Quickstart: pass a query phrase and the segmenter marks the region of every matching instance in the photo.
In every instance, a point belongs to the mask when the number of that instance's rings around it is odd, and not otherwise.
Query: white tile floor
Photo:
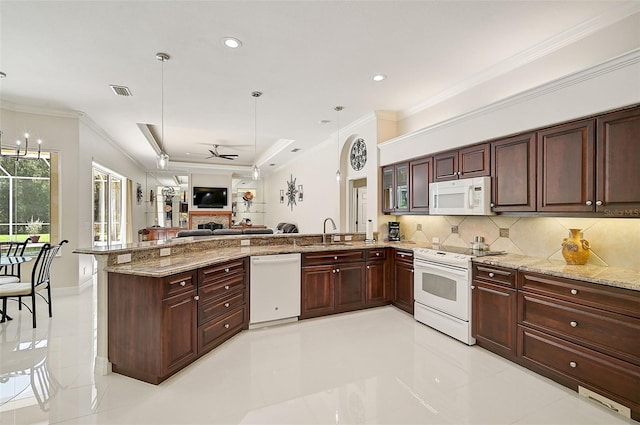
[[[18,313],[14,302],[8,308],[16,320],[0,325],[0,424],[334,424],[360,423],[417,424],[639,424],[612,413],[569,390],[477,347],[469,347],[414,321],[412,317],[392,307],[387,307],[243,332],[160,385],[155,386],[118,375],[96,376],[92,370],[95,352],[93,294],[87,290],[80,296],[54,298],[54,319],[40,315],[37,329],[32,332],[29,312]]]

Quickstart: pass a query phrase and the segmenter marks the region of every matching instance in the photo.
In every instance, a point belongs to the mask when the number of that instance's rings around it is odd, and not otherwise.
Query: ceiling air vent
[[[119,96],[132,96],[132,94],[129,88],[125,86],[111,85],[110,86],[110,87],[115,94]]]

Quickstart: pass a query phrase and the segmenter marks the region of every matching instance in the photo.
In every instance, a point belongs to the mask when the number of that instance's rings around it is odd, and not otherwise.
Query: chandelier
[[[0,157],[11,157],[17,159],[28,156],[29,144],[29,134],[27,133],[24,134],[24,149],[22,149],[22,140],[16,140],[16,146],[12,148],[10,147],[4,147],[2,144],[2,137],[3,133],[0,129]],[[38,138],[37,143],[38,145],[37,158],[40,159],[41,151],[42,140]],[[15,153],[4,154],[3,150],[9,150],[15,149]]]

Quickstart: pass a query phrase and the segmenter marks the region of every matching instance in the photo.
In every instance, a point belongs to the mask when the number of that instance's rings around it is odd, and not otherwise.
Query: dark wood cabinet
[[[637,217],[640,206],[640,187],[638,175],[638,164],[640,164],[640,107],[633,108],[612,113],[597,118],[596,165],[596,192],[595,201],[596,211],[612,217]]]
[[[542,130],[537,133],[537,212],[591,212],[595,210],[595,120],[589,119]]]
[[[108,316],[109,359],[115,372],[154,384],[159,383],[248,326],[247,291],[246,277],[247,259],[239,259],[192,271],[161,278],[109,273]]]
[[[433,156],[434,181],[439,181],[486,176],[490,175],[490,151],[488,143],[483,143],[437,154]]]
[[[536,210],[536,133],[529,133],[491,142],[492,172],[492,212],[527,212]]]
[[[195,359],[198,355],[197,338],[197,276],[194,271],[160,278],[109,273],[108,314],[108,355],[114,372],[155,384],[159,383]]]
[[[365,306],[365,250],[351,250],[342,251],[310,253],[302,255],[301,310],[300,318],[303,319],[359,309]]]
[[[384,248],[373,249],[367,250],[365,303],[367,307],[387,304],[391,302],[391,292],[389,274],[389,270],[387,258],[387,250]]]
[[[395,249],[394,254],[393,269],[394,293],[393,304],[397,307],[411,314],[414,312],[414,279],[413,256],[413,251]]]
[[[410,186],[409,193],[410,201],[409,210],[412,212],[428,212],[429,208],[429,185],[432,180],[432,171],[433,157],[428,157],[412,161],[409,163],[410,175]]]
[[[382,212],[386,213],[405,212],[409,211],[409,201],[410,197],[409,190],[410,185],[409,168],[409,162],[396,164],[382,167]]]
[[[514,360],[516,356],[516,321],[517,293],[515,284],[517,271],[505,268],[474,263],[472,271],[473,280],[472,287],[472,334],[478,345],[504,357]]]
[[[640,392],[637,387],[640,380],[640,354],[637,337],[640,333],[640,292],[594,284],[530,272],[520,272],[518,280],[518,330],[517,351],[519,363],[529,368],[574,389],[580,385],[630,408],[635,419],[640,418]]]

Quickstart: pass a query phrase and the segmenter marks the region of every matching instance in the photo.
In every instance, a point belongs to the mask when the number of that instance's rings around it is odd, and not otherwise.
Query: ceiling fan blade
[[[231,157],[230,157],[227,155],[220,155],[219,158],[230,160],[235,160],[235,158]]]
[[[238,157],[240,155],[236,154],[221,154],[220,156],[234,157]]]

